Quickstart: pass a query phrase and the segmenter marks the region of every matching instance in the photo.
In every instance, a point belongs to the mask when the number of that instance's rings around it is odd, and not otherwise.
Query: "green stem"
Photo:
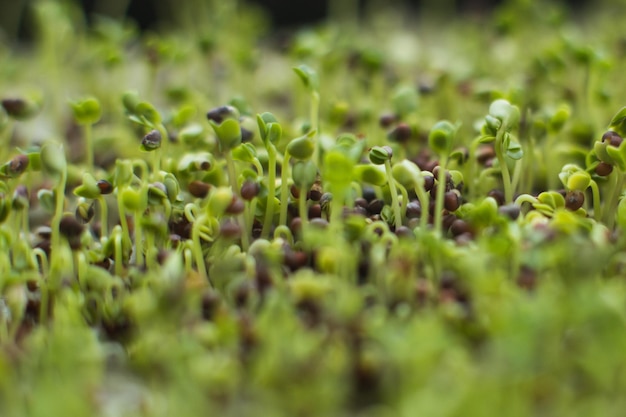
[[[194,221],[192,228],[192,232],[193,250],[196,261],[197,268],[202,278],[206,279],[210,283],[207,272],[206,265],[200,239],[200,224],[205,220],[206,215],[202,215]]]
[[[505,158],[503,146],[503,137],[506,132],[505,131],[504,127],[506,124],[506,119],[500,128],[497,133],[495,143],[495,148],[496,156],[498,160],[500,167],[503,182],[505,201],[505,203],[511,203],[513,200],[513,193],[509,169]]]
[[[122,278],[123,272],[123,240],[125,236],[124,232],[119,230],[119,226],[114,229],[114,249],[115,275]]]
[[[599,222],[601,218],[601,205],[599,188],[596,182],[592,180],[590,184],[590,185],[592,192],[593,203],[594,215],[595,220]]]
[[[440,160],[439,169],[439,176],[437,179],[437,185],[435,207],[434,222],[434,226],[437,234],[440,235],[442,234],[442,219],[443,213],[444,199],[446,184],[446,178],[447,156],[442,156]]]
[[[286,225],[287,217],[288,199],[289,201],[288,194],[289,162],[290,156],[288,150],[285,150],[281,171],[280,211],[279,220],[279,225]]]
[[[308,223],[308,214],[307,197],[306,186],[303,184],[301,184],[300,189],[300,194],[298,199],[298,203],[299,215],[301,222],[300,231],[300,235],[301,241],[304,241],[305,233]]]
[[[227,165],[228,175],[231,188],[233,192],[239,197],[241,197],[240,192],[240,187],[238,186],[236,169],[234,161],[232,157],[231,151],[229,149],[224,155]],[[249,238],[248,233],[251,228],[251,224],[248,223],[245,215],[240,213],[237,217],[237,221],[242,230],[241,238],[242,244],[242,248],[244,251],[248,249],[249,245]]]
[[[392,209],[394,214],[395,226],[396,230],[402,226],[402,218],[400,206],[398,198],[396,185],[392,173],[392,169],[390,160],[386,158],[385,163],[385,168],[387,176],[390,180],[388,181],[391,195],[392,205]]]
[[[51,260],[50,264],[51,270],[50,278],[54,280],[53,287],[60,282],[60,273],[65,268],[61,259],[62,243],[60,232],[60,225],[64,209],[65,193],[65,189],[67,178],[67,173],[65,169],[63,169],[58,182],[55,188],[55,212],[51,222]]]
[[[97,199],[99,203],[100,213],[100,240],[102,243],[108,234],[108,207],[104,196],[100,195]]]
[[[425,190],[422,183],[416,181],[414,188],[419,201],[421,206],[420,227],[421,231],[426,230],[428,222],[429,202],[430,201],[428,195]]]
[[[143,239],[143,228],[141,222],[142,211],[136,211],[134,214],[134,232],[135,254],[135,265],[140,266],[144,264]]]
[[[270,144],[267,149],[268,153],[268,192],[266,210],[264,222],[261,237],[265,239],[269,238],[274,212],[275,184],[276,178],[276,150],[273,145]]]
[[[94,164],[94,152],[93,141],[92,124],[88,122],[84,127],[86,162],[88,172],[93,172]]]
[[[315,136],[313,139],[315,144],[312,159],[316,164],[318,166],[320,166],[320,140],[319,111],[320,97],[318,92],[314,91],[311,94],[310,112],[310,116],[311,130],[315,130]]]
[[[605,223],[608,228],[612,229],[614,225],[617,207],[619,199],[624,187],[625,174],[618,169],[613,173],[615,180],[614,184],[607,207],[607,209],[605,212]]]

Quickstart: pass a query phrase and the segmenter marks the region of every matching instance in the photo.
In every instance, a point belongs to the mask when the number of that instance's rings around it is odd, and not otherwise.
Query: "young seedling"
[[[320,165],[320,138],[319,107],[320,103],[319,88],[319,77],[316,71],[307,65],[303,64],[293,68],[294,71],[298,76],[308,91],[310,98],[310,132],[313,132],[312,139],[314,143],[314,149],[312,157],[315,164]]]
[[[94,125],[100,120],[102,111],[101,110],[100,102],[95,97],[89,97],[71,103],[75,119],[78,124],[83,126],[83,131],[85,146],[85,161],[88,171],[92,172],[94,167],[94,156],[93,135],[92,131]]]
[[[439,121],[431,128],[428,139],[430,149],[436,153],[439,157],[439,174],[437,178],[437,186],[435,200],[434,227],[436,233],[440,235],[442,232],[442,217],[444,205],[444,197],[446,190],[446,173],[449,156],[451,152],[456,132],[458,128],[448,121]]]
[[[520,145],[513,139],[511,131],[518,125],[520,116],[519,109],[503,99],[499,99],[490,104],[489,113],[485,118],[485,134],[480,140],[481,143],[494,143],[495,151],[502,177],[505,202],[509,203],[513,202],[514,191],[508,164],[508,159],[515,161],[519,160],[524,155]]]

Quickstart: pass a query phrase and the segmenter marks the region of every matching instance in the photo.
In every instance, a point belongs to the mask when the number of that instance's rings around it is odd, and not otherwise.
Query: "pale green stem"
[[[134,232],[135,254],[135,264],[138,266],[142,266],[144,263],[143,240],[143,228],[141,224],[142,211],[140,210],[134,213]]]
[[[429,199],[428,195],[425,190],[422,183],[416,181],[414,188],[419,201],[421,206],[420,227],[421,231],[425,231],[427,227],[428,220],[429,206]]]
[[[275,182],[276,180],[276,151],[273,145],[271,144],[267,147],[268,155],[268,197],[264,222],[261,237],[265,239],[269,238],[272,221],[274,214]]]
[[[127,236],[123,230],[122,231],[116,230],[114,241],[114,246],[115,268],[115,275],[122,278],[123,272],[123,237]]]
[[[599,222],[601,219],[601,205],[599,188],[596,182],[592,180],[590,184],[590,185],[592,192],[593,204],[594,216],[595,220]]]
[[[438,182],[437,185],[435,206],[434,223],[435,229],[437,234],[440,235],[442,234],[442,214],[444,203],[444,199],[446,184],[446,176],[447,160],[447,156],[442,156],[440,160],[439,169],[439,176],[437,179]]]
[[[100,195],[97,199],[99,203],[100,213],[100,228],[101,232],[100,241],[103,242],[108,235],[108,207],[104,196]]]
[[[89,123],[84,126],[85,145],[86,161],[88,172],[93,172],[94,164],[94,155],[93,136],[93,132],[92,125],[93,124]]]
[[[320,138],[321,136],[319,122],[319,113],[320,97],[318,92],[314,91],[311,94],[310,112],[310,116],[311,130],[315,130],[315,136],[313,139],[315,144],[312,159],[318,167],[320,164]]]
[[[205,220],[206,215],[200,215],[194,222],[192,228],[192,232],[193,250],[196,261],[197,268],[202,278],[206,279],[210,283],[207,272],[206,265],[200,239],[200,227],[201,223]]]
[[[611,193],[607,207],[605,218],[605,223],[608,228],[612,229],[614,225],[617,205],[618,205],[618,201],[624,187],[625,174],[618,169],[614,173],[615,180],[614,185],[612,188]]]
[[[227,165],[228,174],[230,185],[232,189],[233,193],[240,197],[240,187],[238,186],[236,169],[234,161],[232,157],[231,151],[226,151],[224,155]],[[248,249],[249,245],[249,238],[248,234],[252,224],[248,224],[245,214],[239,214],[237,217],[237,221],[242,230],[241,238],[242,248],[244,251]]]
[[[385,159],[385,168],[387,176],[389,179],[388,183],[390,189],[392,204],[392,208],[394,215],[395,224],[395,228],[397,229],[402,226],[402,218],[400,206],[398,199],[396,184],[394,179],[393,179],[391,163],[389,159]]]
[[[281,203],[280,206],[279,225],[286,225],[287,216],[288,200],[289,200],[288,193],[289,163],[290,156],[288,150],[285,150],[283,161],[281,169],[281,184],[280,199]]]
[[[509,170],[506,161],[504,153],[503,144],[503,137],[505,133],[504,126],[507,124],[505,119],[497,133],[495,143],[495,148],[496,156],[498,160],[500,167],[503,182],[505,201],[505,203],[511,203],[513,200],[513,191],[511,185],[511,180]]]

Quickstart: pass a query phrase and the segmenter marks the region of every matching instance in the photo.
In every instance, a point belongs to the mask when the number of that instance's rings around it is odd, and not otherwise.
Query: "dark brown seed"
[[[411,201],[407,204],[406,211],[406,215],[407,219],[421,218],[421,212],[422,214],[421,204],[417,201],[413,200],[415,201]]]
[[[199,198],[203,198],[207,196],[211,186],[210,184],[203,182],[199,180],[192,180],[188,185],[188,190],[190,194],[194,197]]]
[[[602,142],[609,141],[609,144],[616,147],[619,147],[623,139],[620,135],[613,131],[608,131],[603,134],[602,138]]]
[[[490,197],[494,198],[499,206],[503,205],[505,202],[504,192],[502,190],[496,189],[492,189],[492,190],[488,192],[487,196]]]
[[[108,181],[102,179],[102,180],[97,181],[97,186],[100,190],[100,194],[105,195],[112,193],[114,188],[112,184]]]
[[[250,201],[258,195],[260,191],[260,185],[256,181],[246,180],[242,185],[240,193],[242,198],[247,201]]]
[[[285,265],[290,268],[291,271],[295,271],[307,265],[309,259],[307,254],[302,251],[295,251],[290,249],[285,252],[284,261]]]
[[[379,199],[373,199],[368,205],[367,210],[370,215],[375,215],[380,214],[384,206],[384,201]]]
[[[146,150],[153,150],[158,149],[161,145],[162,137],[159,131],[155,129],[151,131],[144,136],[142,140],[142,144]]]
[[[365,208],[367,209],[369,203],[368,202],[365,198],[360,197],[355,199],[355,206]]]
[[[537,274],[535,270],[530,267],[526,266],[522,266],[520,269],[519,274],[516,281],[519,286],[529,291],[533,290],[535,288],[537,280]]]
[[[5,110],[7,114],[15,117],[19,117],[25,114],[27,110],[28,106],[26,101],[22,99],[16,98],[8,98],[0,101]]]
[[[585,199],[583,191],[573,190],[566,193],[565,199],[566,203],[566,208],[573,211],[577,210],[583,206]]]
[[[494,147],[490,145],[481,145],[476,151],[476,158],[478,163],[482,165],[485,165],[488,160],[490,160],[496,156]]]
[[[290,187],[290,192],[293,198],[298,199],[299,199],[300,195],[300,189],[294,184],[293,183]]]
[[[294,235],[297,236],[299,235],[302,229],[302,219],[299,217],[295,217],[291,220],[289,228]]]
[[[427,192],[431,191],[435,183],[435,178],[432,176],[427,175],[429,176],[424,176],[424,188]]]
[[[308,212],[308,216],[310,219],[319,218],[321,217],[322,213],[321,205],[319,204],[314,204],[309,207]]]
[[[207,119],[211,120],[218,124],[222,122],[228,115],[234,113],[234,108],[230,106],[221,106],[208,111],[206,115]]]
[[[395,115],[391,113],[387,113],[380,116],[379,121],[379,123],[382,128],[387,128],[391,126],[396,120],[396,116]]]
[[[401,226],[398,228],[396,228],[395,233],[399,238],[405,238],[409,239],[414,237],[414,235],[411,229],[405,226]]]
[[[511,220],[515,220],[519,217],[520,213],[520,206],[519,206],[515,204],[507,204],[499,207],[498,212],[502,215],[508,216]]]
[[[460,198],[457,190],[450,190],[452,191],[447,191],[444,195],[444,208],[449,211],[452,212],[456,211],[459,207],[460,205]]]
[[[613,170],[613,166],[611,164],[604,162],[600,162],[595,168],[595,170],[594,170],[596,174],[603,177],[607,176],[611,174]]]
[[[317,183],[314,183],[309,192],[309,196],[310,200],[315,201],[320,201],[321,198],[323,194],[323,191],[321,185]]]
[[[452,223],[449,230],[451,234],[455,237],[456,237],[465,233],[471,233],[471,227],[469,223],[462,219],[461,219],[456,218]]]
[[[404,123],[400,123],[392,130],[387,134],[388,139],[393,142],[405,143],[411,138],[412,134],[412,129],[408,124]]]
[[[239,225],[235,221],[225,220],[220,225],[220,236],[221,236],[227,239],[235,239],[241,236],[242,231]]]
[[[234,196],[231,201],[230,205],[226,208],[225,213],[233,215],[242,214],[245,208],[245,204],[243,200],[235,196]]]
[[[454,221],[458,219],[457,218],[454,214],[447,214],[443,216],[442,221],[442,227],[444,231],[449,230]]]
[[[83,225],[78,222],[74,216],[65,216],[60,220],[59,230],[65,237],[69,238],[73,238],[78,237],[82,234],[84,229]]]
[[[18,175],[24,172],[27,168],[29,164],[29,160],[28,156],[23,154],[19,154],[12,158],[9,164],[9,170],[13,175]]]
[[[253,137],[254,137],[254,133],[251,131],[242,127],[241,126],[242,143],[246,143],[252,141]]]

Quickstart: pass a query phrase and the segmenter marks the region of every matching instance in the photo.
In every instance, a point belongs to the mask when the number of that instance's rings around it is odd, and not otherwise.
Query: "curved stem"
[[[429,197],[424,188],[422,183],[416,180],[414,188],[419,201],[421,206],[420,223],[420,228],[422,231],[426,229],[428,221],[429,201]]]
[[[207,215],[201,215],[193,224],[192,229],[192,233],[193,251],[198,271],[202,278],[206,279],[210,282],[207,272],[206,265],[200,239],[200,225],[206,216]]]
[[[232,157],[231,151],[229,149],[224,155],[227,165],[228,174],[230,186],[231,186],[233,193],[240,197],[240,187],[238,186],[236,169],[234,161]],[[239,214],[237,217],[237,221],[242,230],[241,239],[242,247],[245,251],[249,246],[249,238],[248,233],[251,228],[251,224],[249,224],[244,214]]]

